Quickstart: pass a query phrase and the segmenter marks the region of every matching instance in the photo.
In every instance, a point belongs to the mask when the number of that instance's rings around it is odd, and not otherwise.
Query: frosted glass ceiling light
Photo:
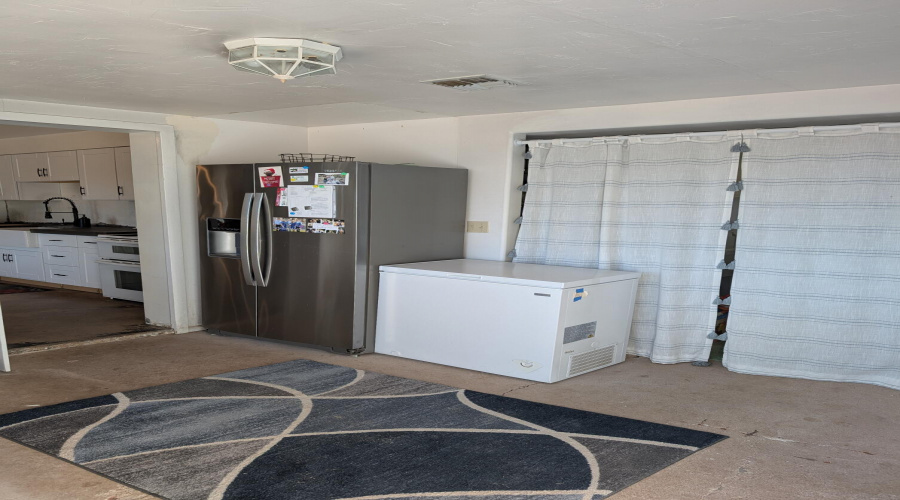
[[[229,52],[229,64],[240,70],[271,76],[283,82],[299,77],[329,74],[335,74],[335,63],[342,58],[341,48],[327,44],[303,39],[249,38],[224,43]]]

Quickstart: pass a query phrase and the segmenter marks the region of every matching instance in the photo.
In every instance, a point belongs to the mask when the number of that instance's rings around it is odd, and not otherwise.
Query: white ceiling
[[[314,0],[172,0],[132,1],[110,0],[53,0],[44,2],[5,2],[0,17],[0,93],[9,98],[309,126],[590,106],[900,83],[900,3],[896,0]],[[338,74],[285,82],[229,68],[222,42],[251,36],[308,38],[342,46],[345,58],[337,66]],[[417,83],[422,80],[485,73],[525,83],[523,87],[461,92]]]

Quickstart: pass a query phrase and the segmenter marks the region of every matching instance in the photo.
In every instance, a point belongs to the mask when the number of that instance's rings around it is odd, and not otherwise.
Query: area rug
[[[169,499],[346,499],[369,500],[429,499],[534,500],[599,500],[726,437],[716,434],[537,403],[304,360],[299,360],[0,415],[0,436],[59,457],[137,489]]]
[[[42,292],[51,291],[52,289],[33,287],[23,285],[3,283],[0,283],[0,294],[30,293],[33,292]]]

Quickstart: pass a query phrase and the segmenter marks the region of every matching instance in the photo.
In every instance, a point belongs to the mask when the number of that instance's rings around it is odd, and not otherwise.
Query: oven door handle
[[[254,194],[250,193],[245,193],[242,205],[240,221],[240,249],[241,267],[243,276],[247,285],[254,286],[257,284],[252,273],[251,266],[253,247],[250,243],[252,239],[251,217],[253,207],[252,202],[254,198]]]

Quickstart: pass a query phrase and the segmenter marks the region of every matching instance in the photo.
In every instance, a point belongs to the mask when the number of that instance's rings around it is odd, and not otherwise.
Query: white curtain
[[[522,226],[517,241],[515,262],[591,267],[642,272],[628,351],[663,364],[708,359],[711,342],[707,337],[714,330],[721,271],[716,267],[723,257],[727,232],[721,229],[729,218],[734,193],[727,190],[736,177],[738,153],[731,151],[736,137],[724,134],[710,137],[688,136],[652,138],[613,138],[582,142],[534,143]]]
[[[750,149],[744,156],[738,237],[724,365],[736,372],[826,380],[864,382],[900,389],[900,132],[865,128],[870,131],[849,135],[845,132],[800,130],[784,138],[761,131],[745,140]]]

